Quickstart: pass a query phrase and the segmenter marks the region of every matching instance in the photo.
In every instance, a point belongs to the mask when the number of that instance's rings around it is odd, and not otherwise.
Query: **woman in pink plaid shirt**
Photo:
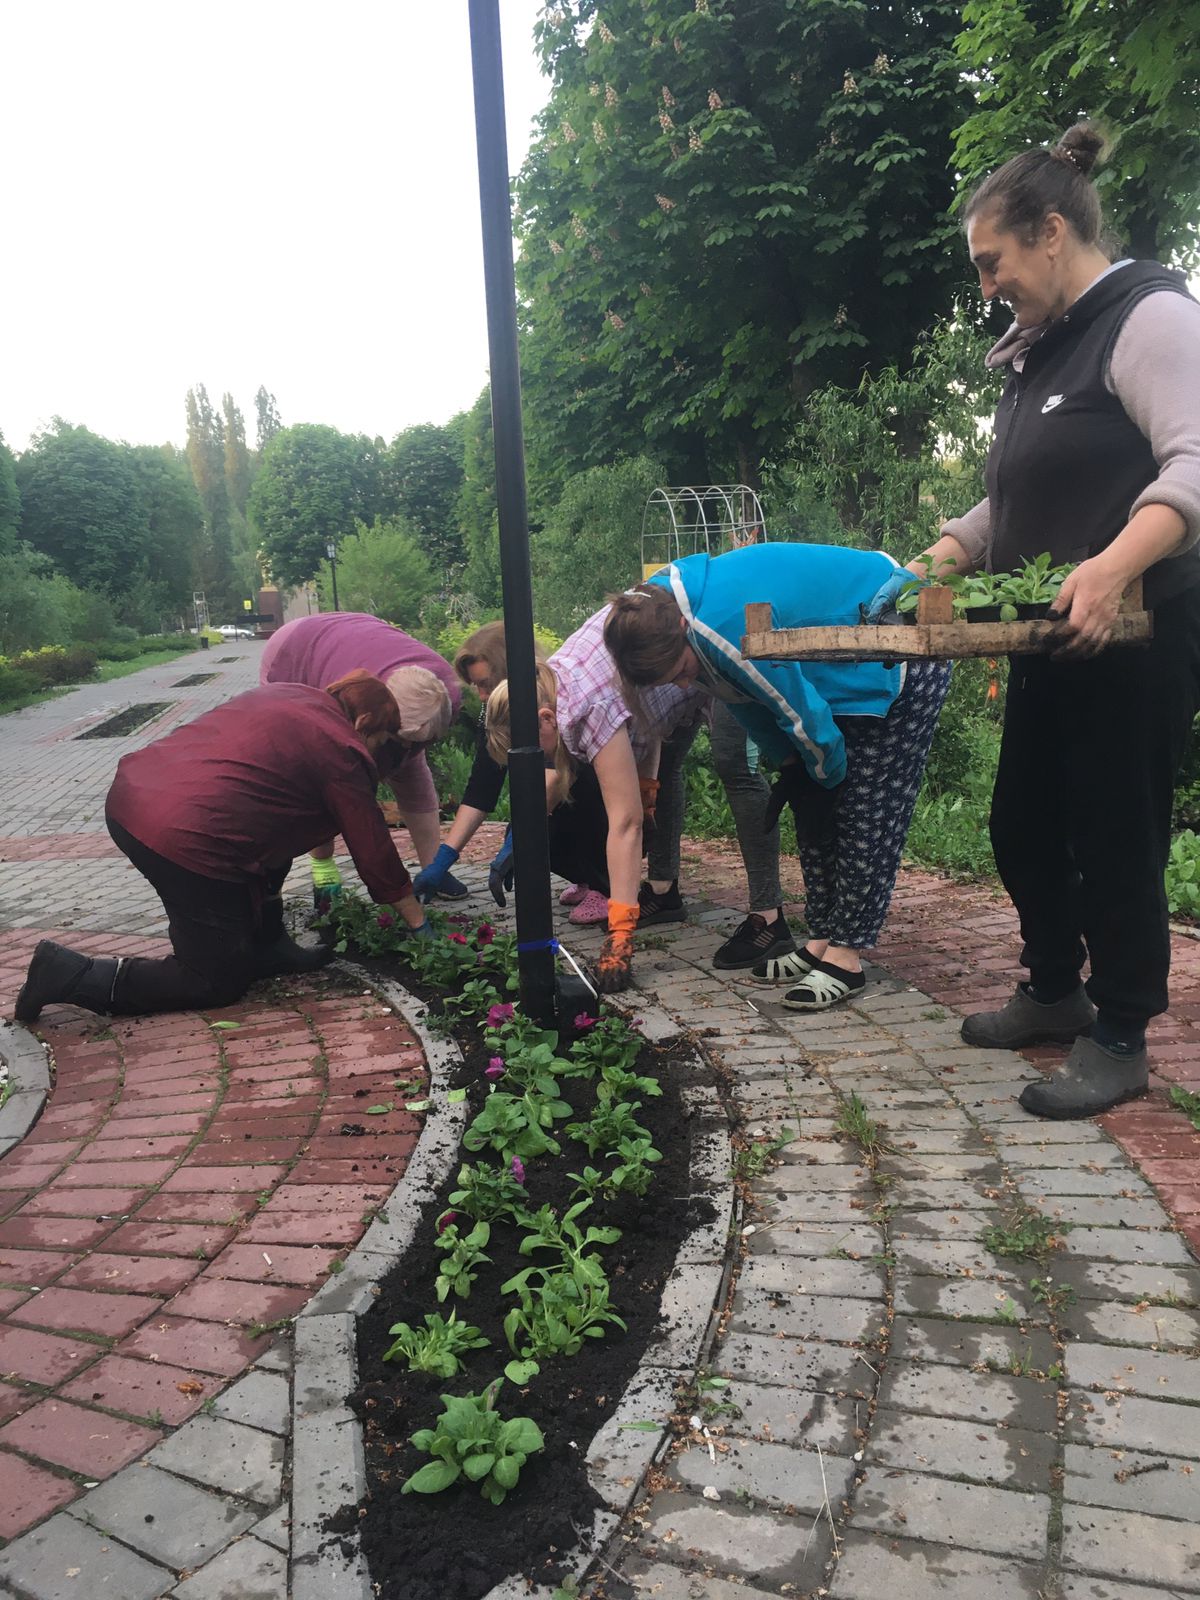
[[[539,720],[543,752],[555,761],[555,773],[547,773],[548,805],[552,810],[564,802],[579,766],[593,769],[607,815],[608,933],[597,966],[598,985],[605,993],[625,989],[631,981],[632,941],[637,924],[644,823],[653,821],[661,740],[708,704],[704,690],[666,685],[641,691],[639,704],[632,709],[619,686],[615,666],[602,638],[609,606],[590,617],[538,671]],[[503,683],[487,702],[488,747],[497,761],[505,761],[511,741],[507,686]]]

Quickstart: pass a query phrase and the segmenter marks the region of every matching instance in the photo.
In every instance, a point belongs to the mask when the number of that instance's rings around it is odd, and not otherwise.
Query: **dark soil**
[[[170,701],[135,703],[123,711],[77,735],[80,740],[126,736],[137,731],[175,703]]]
[[[564,1576],[563,1558],[577,1546],[599,1500],[587,1483],[585,1459],[591,1439],[614,1409],[660,1323],[660,1297],[685,1233],[712,1214],[710,1201],[689,1195],[691,1132],[679,1089],[697,1078],[696,1056],[682,1049],[643,1047],[637,1070],[661,1083],[662,1098],[646,1098],[637,1114],[664,1155],[646,1198],[596,1202],[586,1220],[622,1228],[619,1242],[603,1250],[615,1304],[629,1331],[614,1327],[575,1356],[547,1362],[525,1390],[505,1379],[497,1403],[504,1416],[529,1415],[544,1432],[545,1449],[529,1458],[517,1487],[498,1508],[483,1499],[475,1486],[460,1484],[433,1496],[400,1493],[403,1482],[429,1458],[409,1443],[412,1432],[435,1423],[442,1393],[480,1392],[512,1358],[501,1325],[513,1299],[499,1296],[499,1285],[531,1261],[516,1254],[523,1229],[494,1222],[488,1251],[493,1261],[481,1269],[469,1299],[438,1307],[433,1287],[442,1254],[434,1248],[435,1224],[456,1181],[458,1168],[425,1216],[412,1249],[386,1280],[374,1308],[359,1320],[359,1387],[349,1402],[364,1425],[369,1494],[361,1507],[346,1509],[331,1526],[343,1532],[357,1525],[380,1600],[476,1600],[502,1579],[518,1573],[541,1583],[556,1583]],[[382,1363],[394,1323],[420,1325],[425,1312],[453,1310],[489,1337],[492,1348],[476,1351],[453,1381],[405,1371],[403,1362]],[[576,1187],[569,1175],[590,1162],[585,1148],[566,1137],[558,1123],[563,1156],[526,1164],[531,1208],[548,1202],[562,1211]],[[486,1095],[487,1050],[476,1033],[464,1031],[457,1036],[466,1060],[458,1082],[467,1088],[472,1117]],[[567,1080],[561,1094],[586,1116],[595,1098],[591,1082]]]

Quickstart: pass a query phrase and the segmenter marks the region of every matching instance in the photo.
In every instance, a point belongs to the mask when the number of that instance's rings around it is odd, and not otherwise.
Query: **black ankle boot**
[[[49,940],[42,940],[37,945],[14,1009],[14,1019],[25,1024],[37,1020],[44,1006],[54,1003],[69,1003],[90,1011],[103,1014],[112,1012],[113,989],[121,963],[116,958],[89,958]]]
[[[325,966],[332,960],[335,952],[330,946],[302,946],[285,933],[270,943],[256,945],[254,953],[254,968],[256,977],[264,978],[313,971]]]

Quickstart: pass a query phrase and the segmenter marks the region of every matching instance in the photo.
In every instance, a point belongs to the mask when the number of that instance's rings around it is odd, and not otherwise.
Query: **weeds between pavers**
[[[980,1243],[994,1255],[1020,1260],[1042,1261],[1051,1250],[1059,1247],[1062,1235],[1071,1230],[1072,1224],[1048,1218],[1032,1207],[1018,1205],[1007,1214],[1003,1222],[987,1226],[980,1236]]]
[[[711,1206],[690,1196],[689,1130],[679,1091],[699,1077],[694,1057],[679,1049],[656,1051],[618,1018],[579,1018],[579,1037],[569,1045],[522,1017],[509,994],[515,947],[488,927],[437,919],[449,936],[399,945],[389,916],[349,901],[335,910],[335,942],[368,943],[376,960],[392,950],[406,960],[405,982],[448,1018],[466,1059],[452,1094],[469,1105],[463,1152],[416,1232],[412,1245],[359,1325],[359,1388],[349,1401],[363,1421],[370,1493],[366,1504],[339,1512],[330,1530],[360,1528],[372,1578],[385,1600],[470,1600],[513,1572],[553,1585],[597,1504],[584,1465],[589,1440],[619,1400],[659,1322],[658,1301],[688,1226],[707,1219]],[[451,1483],[448,1439],[467,1425],[463,1470]],[[467,1340],[445,1330],[452,1308],[471,1332]],[[408,1368],[413,1355],[426,1367],[457,1368],[452,1378]],[[497,1441],[506,1446],[499,1474],[488,1462]],[[456,1003],[447,1008],[441,990],[451,985]]]
[[[889,1148],[879,1126],[869,1115],[867,1108],[856,1092],[852,1092],[840,1109],[836,1121],[837,1130],[858,1144],[867,1158],[871,1160],[887,1152]]]
[[[1186,1090],[1177,1085],[1173,1085],[1169,1092],[1170,1103],[1186,1115],[1194,1128],[1200,1131],[1200,1094]]]

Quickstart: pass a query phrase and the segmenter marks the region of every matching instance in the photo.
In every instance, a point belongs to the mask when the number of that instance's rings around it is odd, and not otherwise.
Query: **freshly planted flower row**
[[[447,1210],[438,1218],[436,1248],[442,1255],[433,1287],[439,1304],[468,1299],[479,1269],[489,1262],[494,1226],[523,1231],[516,1252],[531,1262],[499,1285],[515,1302],[503,1317],[503,1331],[511,1354],[503,1375],[522,1387],[537,1375],[542,1361],[579,1353],[585,1339],[602,1338],[612,1325],[624,1330],[599,1248],[616,1244],[622,1232],[589,1216],[600,1201],[646,1194],[661,1154],[636,1116],[643,1100],[661,1094],[658,1082],[633,1070],[643,1042],[635,1027],[618,1017],[575,1017],[576,1040],[560,1055],[558,1035],[525,1017],[499,994],[516,990],[515,942],[484,923],[472,932],[417,940],[404,937],[390,916],[348,895],[334,902],[329,918],[339,950],[354,945],[370,955],[394,955],[435,987],[459,986],[441,1004],[455,1023],[482,1021],[487,1050],[486,1099],[463,1137],[464,1150],[478,1159],[463,1163]],[[496,1506],[516,1484],[527,1458],[545,1446],[540,1428],[528,1417],[503,1418],[495,1407],[503,1377],[497,1377],[478,1393],[441,1396],[444,1408],[435,1425],[412,1434],[412,1443],[433,1458],[404,1481],[403,1492],[436,1493],[465,1478]],[[446,1379],[456,1378],[474,1351],[490,1347],[488,1338],[454,1311],[425,1313],[421,1325],[401,1321],[390,1328],[394,1341],[382,1357]],[[593,1163],[567,1175],[576,1187],[562,1214],[549,1204],[534,1208],[526,1187],[527,1163],[562,1157],[561,1134],[583,1146]],[[595,1102],[585,1118],[559,1092],[568,1079],[595,1084]]]

